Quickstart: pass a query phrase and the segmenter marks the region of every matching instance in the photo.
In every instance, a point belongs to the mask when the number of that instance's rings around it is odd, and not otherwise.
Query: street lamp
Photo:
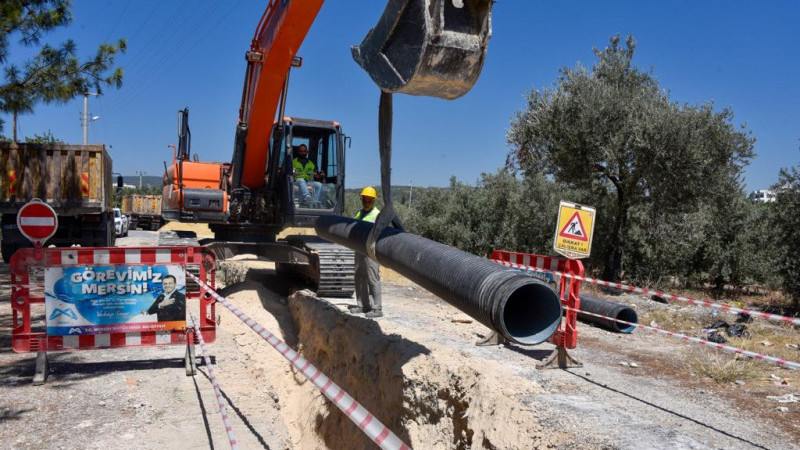
[[[90,119],[88,112],[88,96],[90,95],[99,96],[99,93],[92,93],[88,92],[84,94],[84,108],[81,122],[83,131],[83,145],[87,145],[88,137],[88,123],[91,121],[96,121],[101,117],[93,115]]]
[[[147,175],[146,172],[140,171],[138,171],[135,173],[139,175],[139,188],[141,191],[142,187],[142,177],[143,175]]]

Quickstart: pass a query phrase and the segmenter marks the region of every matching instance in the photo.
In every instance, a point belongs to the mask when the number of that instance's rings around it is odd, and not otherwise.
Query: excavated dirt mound
[[[344,312],[343,304],[337,305],[316,297],[310,291],[299,291],[286,298],[278,293],[292,289],[268,269],[252,269],[251,262],[228,261],[221,268],[220,279],[231,284],[220,292],[269,330],[283,339],[356,399],[403,440],[415,448],[544,448],[557,447],[569,441],[563,433],[546,432],[535,412],[520,400],[543,392],[538,384],[506,370],[485,365],[465,364],[466,353],[434,342],[422,344],[385,331],[379,322]],[[255,382],[275,395],[287,428],[298,448],[337,448],[371,449],[376,447],[357,427],[275,351],[231,314],[223,309],[222,318],[223,326],[235,333],[237,346],[249,355]]]
[[[436,357],[431,355],[432,349],[395,334],[385,334],[378,322],[348,314],[304,290],[289,297],[289,304],[305,357],[331,377],[410,445],[421,448],[543,448],[555,446],[564,442],[557,433],[545,432],[534,412],[508,393],[525,393],[531,395],[542,392],[537,384],[486,366],[477,368],[465,363],[465,355],[436,346]],[[329,448],[374,448],[371,441],[328,401],[323,409],[317,412],[318,431]]]

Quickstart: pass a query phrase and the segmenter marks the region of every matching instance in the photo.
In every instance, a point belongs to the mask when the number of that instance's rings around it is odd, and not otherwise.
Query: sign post
[[[555,233],[554,246],[554,250],[560,254],[572,259],[586,258],[590,256],[591,247],[596,211],[594,208],[573,203],[562,201],[560,203],[558,216]]]
[[[58,218],[56,213],[51,206],[36,198],[24,205],[19,211],[17,215],[17,226],[22,235],[32,242],[36,248],[42,247],[45,242],[54,235],[58,227]]]

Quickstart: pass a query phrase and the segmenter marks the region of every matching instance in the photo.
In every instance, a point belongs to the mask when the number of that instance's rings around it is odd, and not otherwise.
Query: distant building
[[[752,192],[749,196],[750,200],[760,202],[767,203],[776,202],[776,196],[774,191],[764,189],[766,190],[757,190]]]

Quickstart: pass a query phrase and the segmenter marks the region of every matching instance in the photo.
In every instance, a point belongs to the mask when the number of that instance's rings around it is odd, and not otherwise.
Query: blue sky
[[[493,35],[483,73],[470,94],[453,101],[396,95],[394,105],[393,185],[445,186],[452,175],[473,184],[482,172],[492,172],[505,163],[505,134],[514,112],[524,107],[526,92],[552,85],[559,68],[594,64],[593,46],[604,47],[612,34],[634,35],[638,43],[635,64],[651,69],[663,88],[669,90],[673,100],[694,104],[712,99],[718,107],[732,106],[737,124],[746,123],[757,139],[757,156],[747,169],[745,181],[749,190],[765,188],[777,181],[778,169],[798,164],[800,140],[800,1],[701,1],[623,2],[499,0],[494,7]],[[123,89],[108,89],[102,97],[89,99],[89,111],[101,118],[90,124],[89,142],[109,144],[115,170],[129,175],[139,171],[160,176],[164,160],[172,157],[166,145],[176,143],[177,110],[189,107],[193,149],[203,160],[230,161],[245,66],[243,57],[267,1],[233,0],[74,0],[74,22],[67,28],[46,36],[46,42],[59,43],[69,37],[76,41],[80,54],[89,55],[101,40],[128,39],[128,52],[117,61],[126,69]],[[351,58],[349,47],[360,42],[386,4],[379,0],[330,0],[324,6],[300,51],[305,65],[293,72],[286,114],[339,121],[354,143],[348,154],[348,188],[380,183],[377,141],[378,90]],[[60,106],[39,106],[33,114],[20,117],[20,134],[30,136],[48,131],[69,142],[81,143],[82,135],[79,119],[83,106],[82,98]],[[23,59],[31,50],[12,48],[11,61]],[[2,133],[10,135],[10,116]]]

